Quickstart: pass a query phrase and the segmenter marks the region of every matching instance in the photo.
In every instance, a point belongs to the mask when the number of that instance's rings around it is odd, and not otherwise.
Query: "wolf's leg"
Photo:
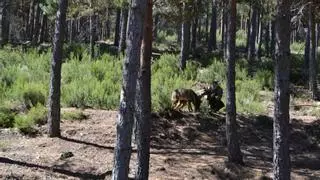
[[[177,100],[173,100],[175,101],[172,101],[172,107],[171,105],[172,109],[175,109],[177,105],[178,101]]]
[[[173,109],[177,110],[180,105],[180,100],[176,100],[174,104],[176,105],[173,107]]]
[[[188,108],[189,112],[192,112],[193,111],[192,104],[189,100],[188,104]]]
[[[179,101],[181,102],[179,108],[180,109],[184,108],[186,104],[186,101],[182,100],[184,101]]]

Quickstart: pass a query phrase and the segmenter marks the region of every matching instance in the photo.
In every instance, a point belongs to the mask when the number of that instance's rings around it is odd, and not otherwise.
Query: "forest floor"
[[[244,166],[230,164],[226,162],[227,158],[225,131],[225,114],[221,113],[206,115],[202,113],[181,113],[173,111],[168,111],[161,114],[153,114],[153,122],[151,142],[150,179],[168,180],[177,179],[270,179],[272,172],[272,113],[256,116],[238,115],[239,136],[244,157]],[[45,132],[45,126],[40,127],[40,134],[34,137],[24,136],[11,129],[1,129],[0,134],[0,179],[107,179],[111,179],[113,161],[114,145],[116,134],[116,126],[117,111],[87,109],[83,111],[87,118],[82,120],[61,120],[62,138],[48,138]],[[292,167],[292,179],[320,179],[320,120],[315,117],[302,113],[303,108],[291,108],[290,141],[290,147]],[[136,159],[135,145],[130,166],[130,177],[134,178],[134,170]],[[301,104],[305,103],[304,110],[313,102],[296,102]],[[266,108],[272,110],[272,103],[266,103]],[[67,108],[62,111],[76,111],[72,108]]]

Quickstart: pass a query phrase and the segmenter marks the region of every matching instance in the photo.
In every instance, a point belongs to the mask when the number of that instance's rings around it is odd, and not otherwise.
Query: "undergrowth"
[[[38,116],[42,119],[42,115],[36,113],[34,109],[42,110],[38,112],[45,113],[40,107],[46,107],[49,91],[50,64],[51,56],[50,52],[40,54],[35,50],[30,49],[27,53],[22,53],[18,50],[0,50],[0,98],[1,102],[9,102],[16,105],[25,107],[24,114],[14,114],[9,110],[0,110],[0,127],[17,127],[23,131],[29,131],[28,127],[37,124],[41,121],[34,116]],[[64,62],[62,66],[61,93],[61,101],[62,107],[73,107],[109,109],[117,109],[119,105],[120,93],[122,78],[122,61],[123,57],[118,57],[105,54],[91,61],[87,53],[83,53],[80,59],[77,55],[72,54]],[[168,54],[162,54],[159,59],[155,59],[152,64],[152,80],[151,84],[152,102],[152,111],[161,111],[171,106],[171,102],[170,97],[173,90],[177,88],[192,88],[196,82],[203,82],[210,83],[214,80],[218,80],[223,88],[225,97],[226,69],[225,62],[220,58],[211,58],[207,60],[208,66],[203,67],[199,62],[188,60],[186,68],[183,72],[179,70],[178,65],[179,58],[178,55]],[[270,89],[273,85],[273,80],[272,72],[265,70],[258,71],[255,77],[251,78],[247,75],[245,60],[237,60],[236,71],[236,83],[237,111],[241,113],[260,113],[267,109],[263,107],[262,101],[259,97],[259,91],[265,88]]]

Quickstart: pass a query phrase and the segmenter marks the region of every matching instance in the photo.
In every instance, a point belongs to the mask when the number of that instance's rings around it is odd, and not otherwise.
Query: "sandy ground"
[[[272,120],[267,116],[261,116],[249,117],[239,116],[238,122],[240,127],[239,134],[245,165],[241,166],[226,163],[227,155],[225,144],[224,114],[220,113],[206,116],[201,114],[169,112],[160,115],[154,115],[153,120],[150,167],[150,179],[168,180],[181,179],[270,179],[272,169]],[[61,124],[62,138],[48,138],[45,132],[45,126],[40,128],[43,132],[35,137],[24,136],[12,130],[4,129],[0,130],[0,179],[111,179],[113,160],[114,141],[116,136],[115,122],[118,112],[112,111],[86,109],[84,112],[89,119],[78,121],[63,120]],[[320,128],[320,122],[315,119],[308,118],[308,122],[298,119],[294,119],[291,124],[291,141],[292,179],[320,179],[320,155],[319,140],[313,127]],[[130,167],[130,177],[134,178],[136,155],[135,150],[132,155]],[[60,158],[67,152],[71,152],[74,156],[67,158]],[[75,109],[63,109],[68,112]]]

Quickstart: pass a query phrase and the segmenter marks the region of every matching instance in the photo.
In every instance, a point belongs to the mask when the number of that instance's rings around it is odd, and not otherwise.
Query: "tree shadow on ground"
[[[151,143],[151,147],[163,150],[164,153],[170,153],[170,150],[179,153],[179,148],[182,155],[185,149],[198,149],[198,151],[206,151],[207,154],[227,156],[226,146],[225,129],[225,114],[221,113],[207,114],[180,112],[176,112],[167,110],[168,112],[158,116],[153,116]],[[273,154],[272,155],[273,137],[273,118],[264,115],[254,116],[247,116],[239,115],[237,120],[239,137],[246,167],[257,168],[266,171],[271,171]],[[309,171],[320,169],[320,149],[318,145],[320,141],[320,119],[310,124],[302,122],[302,120],[292,119],[289,126],[290,132],[290,150],[292,166],[295,169],[303,169]]]
[[[23,162],[19,161],[4,157],[0,157],[0,163],[7,164],[17,165],[32,168],[36,168],[58,173],[73,177],[77,178],[86,179],[105,179],[105,177],[112,174],[112,171],[108,171],[102,174],[97,174],[82,172],[72,172],[72,171],[56,167],[34,164],[26,162]]]
[[[99,145],[99,144],[88,142],[80,140],[70,138],[62,136],[61,135],[60,139],[71,142],[76,143],[87,145],[99,148],[111,150],[114,150],[114,147],[110,146]]]

